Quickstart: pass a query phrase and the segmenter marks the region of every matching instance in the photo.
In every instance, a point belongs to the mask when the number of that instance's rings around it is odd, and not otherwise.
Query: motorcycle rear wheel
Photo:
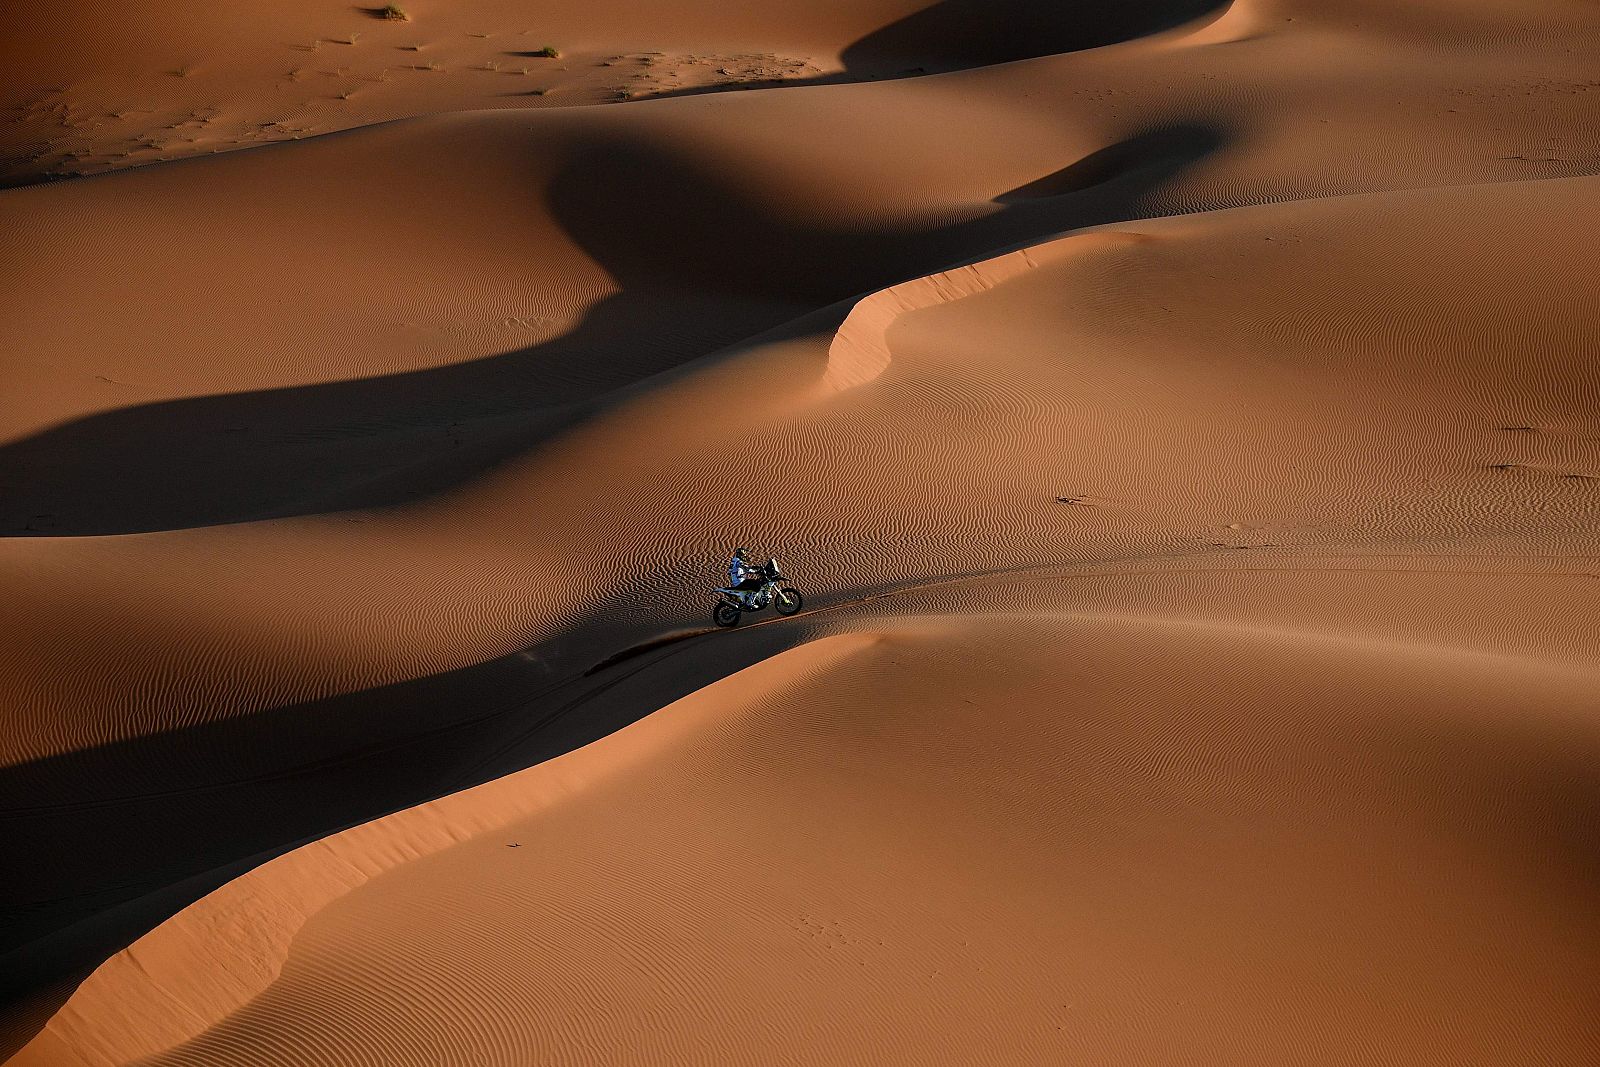
[[[720,601],[714,606],[713,619],[719,627],[733,627],[738,625],[742,612],[738,607],[726,601]]]

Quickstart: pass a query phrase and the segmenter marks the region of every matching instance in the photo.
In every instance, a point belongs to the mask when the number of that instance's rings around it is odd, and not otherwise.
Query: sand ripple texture
[[[1594,796],[1583,783],[1600,739],[1594,665],[1448,643],[1450,607],[1413,612],[1409,634],[1364,633],[1327,616],[1307,627],[1293,596],[1343,590],[1349,599],[1449,595],[1437,578],[1377,592],[1313,577],[1221,577],[1209,618],[1150,611],[1164,599],[1200,591],[1185,579],[1108,580],[1069,614],[1051,614],[1033,585],[968,593],[958,614],[921,614],[918,600],[732,676],[581,752],[282,859],[191,911],[220,913],[265,886],[296,887],[390,840],[388,871],[344,888],[297,929],[272,980],[211,1025],[143,1015],[146,1063],[593,1062],[1050,1062],[1082,1056],[1179,1063],[1203,1046],[1210,1062],[1582,1062],[1600,1039],[1581,993],[1596,966],[1586,910]],[[132,949],[154,960],[154,980],[115,963],[94,978],[46,1032],[83,1050],[128,1037],[111,1005],[192,984],[204,949],[182,939],[185,914]],[[438,848],[442,818],[460,842]],[[129,1047],[85,1062],[125,1062]]]
[[[1600,155],[1600,18],[1565,0],[909,3],[556,4],[542,29],[499,0],[395,20],[290,1],[228,22],[141,0],[140,18],[61,17],[7,66],[29,91],[1,88],[0,262],[0,846],[25,859],[0,889],[0,1044],[27,1067],[234,1063],[1590,1063],[1596,1048],[1596,576],[1600,574]],[[736,543],[778,555],[808,598],[804,616],[712,629],[709,591]],[[785,86],[725,92],[691,72],[717,56],[792,58]],[[543,74],[494,69],[536,31],[573,37]],[[585,107],[624,70],[642,74],[627,104]],[[140,75],[118,49],[139,43],[163,68]],[[118,157],[141,123],[180,127]],[[29,184],[76,158],[93,176]]]

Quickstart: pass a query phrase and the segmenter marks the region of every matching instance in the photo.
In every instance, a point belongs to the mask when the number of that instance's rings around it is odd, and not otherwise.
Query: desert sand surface
[[[405,15],[307,0],[250,8],[147,1],[19,9],[0,47],[0,708],[0,1056],[25,1067],[208,1064],[1589,1064],[1600,1061],[1600,176],[1600,9],[1584,0],[1110,0],[401,3]],[[714,628],[711,593],[737,544],[780,558],[806,608]]]

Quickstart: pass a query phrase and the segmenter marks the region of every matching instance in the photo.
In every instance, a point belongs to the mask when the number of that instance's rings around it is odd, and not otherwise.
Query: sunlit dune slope
[[[56,165],[15,149],[52,122],[76,128],[89,177],[0,190],[0,849],[24,860],[0,882],[0,1048],[24,1064],[693,1062],[1584,1063],[1600,1054],[1584,995],[1595,983],[1595,592],[1600,571],[1600,297],[1594,275],[1600,17],[1584,2],[870,3],[405,6],[409,20],[301,0],[267,9],[152,10],[120,27],[103,6],[17,14],[0,117],[13,182]],[[711,629],[710,591],[733,544],[777,554],[808,598],[802,617]],[[133,125],[198,112],[180,144],[110,154],[124,109]],[[232,139],[267,101],[290,103],[267,133]],[[286,81],[279,53],[304,38],[311,68]],[[369,76],[347,99],[315,89]]]
[[[1581,991],[1595,978],[1589,912],[1594,794],[1575,779],[1600,743],[1592,661],[1578,668],[1451,641],[1454,624],[1436,610],[1404,638],[1346,630],[1333,618],[1288,623],[1301,595],[1389,608],[1388,598],[1451,596],[1440,578],[1265,574],[968,587],[925,616],[916,600],[733,676],[586,750],[495,784],[348,834],[264,868],[147,939],[89,983],[22,1063],[69,1045],[88,1063],[194,1064],[276,1062],[841,1062],[1048,1062],[1085,1055],[1161,1063],[1339,1063],[1374,1053],[1416,1063],[1579,1063],[1600,1041]],[[182,928],[208,915],[230,934],[221,953]],[[1150,602],[1210,594],[1204,616]],[[197,980],[217,965],[248,978],[240,989]],[[200,1014],[155,996],[149,974]],[[1481,586],[1517,600],[1519,584],[1490,579]]]
[[[1140,614],[1160,628],[1206,619],[1228,571],[1246,569],[1251,592],[1231,608],[1226,641],[1290,631],[1333,652],[1419,660],[1404,692],[1417,694],[1475,664],[1474,682],[1501,672],[1555,680],[1519,697],[1486,694],[1454,724],[1469,738],[1489,720],[1546,722],[1554,746],[1590,744],[1588,574],[1593,553],[1593,379],[1583,354],[1585,300],[1532,320],[1512,293],[1553,292],[1564,261],[1556,221],[1579,217],[1591,182],[1578,180],[1366,197],[1192,216],[1062,239],[951,275],[901,287],[888,318],[871,311],[889,292],[863,299],[828,337],[759,346],[647,389],[530,460],[506,467],[412,521],[416,530],[501,527],[534,485],[551,514],[585,516],[569,528],[573,559],[602,527],[618,556],[619,585],[607,598],[618,636],[697,617],[699,598],[659,603],[657,591],[674,564],[619,536],[627,511],[666,517],[675,498],[698,525],[732,530],[742,505],[718,492],[737,471],[787,454],[783,493],[765,500],[757,526],[788,531],[781,554],[806,562],[808,584],[866,600],[872,618],[897,620],[897,604],[872,595],[905,580],[935,581],[922,596],[956,619],[990,573],[1028,565],[1028,611],[1073,611],[1079,595],[1062,570],[1211,574],[1181,583]],[[1384,274],[1353,281],[1380,231],[1399,249],[1450,247],[1430,236],[1444,218],[1496,220],[1494,235],[1457,224],[1450,239],[1472,247],[1497,236],[1501,252],[1441,284],[1429,253],[1391,254]],[[626,493],[594,495],[584,474],[639,437],[653,442]],[[1298,298],[1319,314],[1290,349],[1277,331],[1235,309],[1268,306],[1292,318]],[[1593,801],[1579,791],[1543,815],[1581,834]],[[288,929],[259,934],[289,958],[305,899],[288,891]],[[760,382],[767,395],[711,427],[691,425],[690,411],[728,411]],[[1205,265],[1238,257],[1274,268],[1207,281]],[[830,383],[831,371],[877,345],[875,372]],[[1323,709],[1332,723],[1382,712],[1348,697]],[[1058,636],[1046,664],[1104,660]],[[1284,707],[1267,704],[1253,727],[1285,742]],[[1405,603],[1442,597],[1463,605],[1412,621]],[[905,507],[905,485],[942,486],[943,496],[919,509]],[[1505,1020],[1459,1036],[1467,1043],[1511,1041]],[[205,839],[230,832],[201,820],[176,823],[171,832]],[[1448,730],[1453,696],[1432,694],[1434,729]],[[982,477],[952,478],[956,457],[984,457]],[[1148,707],[1190,707],[1195,692],[1178,687]],[[1516,241],[1499,237],[1508,222],[1543,258],[1516,255]],[[941,397],[989,398],[965,419]],[[741,443],[708,453],[705,441],[733,427]],[[1557,977],[1514,975],[1519,998]],[[992,694],[981,705],[1003,714],[1024,701]],[[1515,358],[1480,338],[1523,337]],[[1502,609],[1478,620],[1460,608],[1487,600]],[[1403,1020],[1378,1012],[1363,1026],[1400,1028]],[[1480,320],[1461,318],[1462,297],[1476,295]],[[98,1019],[90,1000],[64,1017]],[[978,575],[946,590],[937,575]],[[269,867],[250,882],[273,896]],[[1474,789],[1534,788],[1493,779]],[[487,981],[521,989],[521,972]],[[1361,930],[1401,919],[1356,917]],[[853,487],[847,507],[836,499],[841,478]],[[1083,705],[1068,701],[1057,713],[1068,721]],[[664,583],[692,589],[692,571]],[[1174,677],[1210,677],[1190,666]]]
[[[1115,5],[1077,0],[1046,4],[1025,0],[789,0],[732,6],[693,0],[567,4],[480,0],[363,5],[322,0],[194,5],[148,0],[115,6],[102,1],[26,4],[9,13],[0,58],[0,184],[24,184],[255,147],[404,117],[453,111],[580,106],[659,96],[911,76],[1092,48],[1207,19],[1226,5],[1220,0],[1123,0]]]
[[[1579,170],[1582,159],[1529,162],[1509,151],[1539,130],[1567,132],[1575,114],[1543,106],[1555,95],[1464,93],[1456,86],[1483,57],[1446,50],[1419,63],[1408,41],[1389,42],[1384,84],[1321,45],[1347,28],[1315,22],[1302,38],[1291,29],[1220,45],[1198,32],[939,78],[666,101],[614,109],[446,117],[105,179],[9,192],[0,203],[18,283],[5,299],[7,528],[31,536],[139,532],[402,503],[461,483],[537,447],[614,391],[828,304],[1086,223],[1308,194],[1507,180]],[[409,520],[368,516],[125,540],[11,540],[7,600],[29,620],[12,654],[30,691],[106,690],[82,697],[122,734],[144,730],[128,701],[158,700],[164,718],[247,710],[479,661],[553,630],[588,589],[563,590],[542,562],[550,511],[530,507],[520,523],[430,542],[431,568],[415,568]],[[1421,237],[1490,241],[1493,221],[1441,217]],[[1443,302],[1414,329],[1453,329],[1476,313]],[[1520,315],[1522,288],[1486,294],[1481,314]],[[1541,275],[1562,295],[1584,291],[1577,265]],[[186,678],[180,650],[198,640],[215,651],[194,657],[207,681]],[[1275,324],[1281,334],[1320,327],[1314,306]],[[1234,112],[1201,120],[1192,101],[1219,82],[1209,106]],[[1457,251],[1494,269],[1500,254],[1480,242]],[[95,633],[126,633],[128,668]],[[252,605],[262,587],[285,591],[264,614]],[[71,687],[35,673],[55,663],[77,680]],[[1412,115],[1379,107],[1400,85]],[[1228,18],[1267,17],[1268,9],[1237,8]],[[1296,133],[1314,105],[1319,131]],[[1581,114],[1587,95],[1558,98]],[[1563,51],[1540,63],[1580,65]],[[1508,47],[1508,67],[1531,55]]]
[[[816,582],[841,592],[862,586],[881,557],[925,574],[992,566],[1011,560],[1082,559],[1230,542],[1239,523],[1274,543],[1524,533],[1539,537],[1586,537],[1594,509],[1594,298],[1582,279],[1592,182],[1578,179],[1304,203],[1120,227],[1007,256],[1021,273],[988,291],[980,264],[975,297],[922,309],[878,325],[888,349],[862,356],[861,322],[884,297],[866,297],[836,329],[754,347],[622,398],[541,448],[418,510],[117,539],[12,539],[8,544],[17,638],[9,661],[17,691],[39,693],[37,726],[14,719],[14,760],[458,665],[570,628],[617,581],[655,603],[659,619],[699,620],[698,585],[719,542],[753,529],[773,531],[777,547],[806,554]],[[771,469],[780,493],[727,493],[740,470]],[[188,616],[187,627],[126,628],[136,602],[146,618]],[[865,365],[876,378],[840,391]],[[417,404],[435,404],[439,392],[418,388]],[[116,642],[92,638],[122,625]],[[1251,264],[1219,274],[1213,263]]]

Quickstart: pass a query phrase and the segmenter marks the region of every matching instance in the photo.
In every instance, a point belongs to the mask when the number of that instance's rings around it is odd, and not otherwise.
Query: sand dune
[[[80,127],[83,178],[0,190],[6,293],[0,300],[0,633],[0,826],[19,867],[0,898],[0,989],[16,1064],[243,1063],[1583,1063],[1595,1058],[1596,620],[1600,495],[1600,297],[1594,281],[1598,20],[1582,3],[881,3],[677,5],[407,5],[408,22],[304,2],[251,13],[154,8],[130,39],[99,9],[29,12],[11,41],[7,181],[28,184],[57,164],[19,150],[52,121]],[[802,617],[713,632],[707,590],[736,543],[778,554],[808,594]],[[305,128],[236,137],[265,103],[309,115],[309,75],[279,83],[285,47],[373,79],[424,32],[427,87],[376,81]],[[101,107],[163,117],[210,102],[223,114],[159,165],[91,126]],[[534,98],[493,86],[542,76],[466,67],[530,39],[559,45],[571,79]],[[601,106],[620,62],[640,100]]]
[[[1402,576],[1376,586],[1301,575],[1232,573],[1079,583],[1076,613],[1054,615],[1039,585],[980,585],[931,617],[902,600],[889,627],[856,613],[839,633],[739,673],[589,748],[509,779],[351,832],[257,871],[147,938],[85,985],[39,1046],[68,1045],[87,1062],[256,1063],[266,1046],[294,1062],[769,1061],[832,1063],[867,1054],[896,1062],[1045,1062],[1075,1053],[1166,1063],[1197,1047],[1220,1062],[1339,1062],[1373,1053],[1410,1061],[1580,1062],[1597,1037],[1582,991],[1594,970],[1570,922],[1589,895],[1593,838],[1565,820],[1594,796],[1549,788],[1594,759],[1594,672],[1472,647],[1425,644],[1451,625],[1438,615],[1400,640],[1263,619],[1259,602],[1308,594],[1338,599],[1449,595],[1442,576]],[[1206,591],[1248,612],[1184,619],[1148,602]],[[331,880],[343,894],[304,917],[297,895]],[[226,950],[184,931],[186,923],[226,922]],[[213,969],[256,982],[243,990],[199,983]],[[173,993],[210,1015],[171,1019]],[[1528,582],[1490,579],[1484,588],[1528,593]]]
[[[42,3],[13,13],[0,56],[9,75],[0,91],[0,107],[13,115],[0,141],[0,184],[98,173],[314,136],[398,118],[455,111],[557,107],[782,85],[851,82],[920,75],[1085,49],[1136,38],[1216,14],[1223,0],[1126,0],[1118,4],[1040,4],[1027,0],[785,0],[741,7],[661,2],[530,6],[501,0],[361,6],[318,0],[295,0],[252,8],[145,5],[134,19],[105,3]]]

